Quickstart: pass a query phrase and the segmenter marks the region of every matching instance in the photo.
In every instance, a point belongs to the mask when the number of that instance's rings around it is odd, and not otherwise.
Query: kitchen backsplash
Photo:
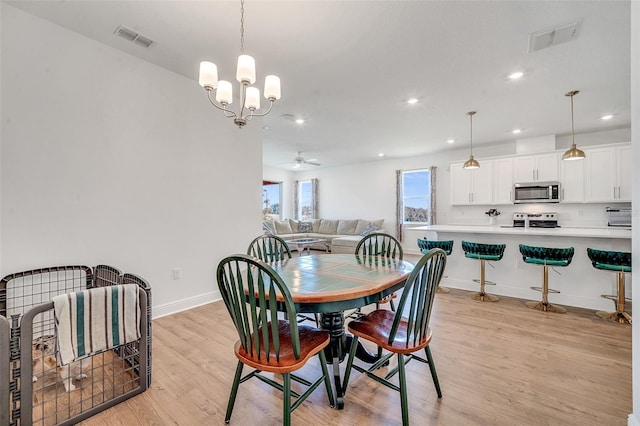
[[[630,203],[588,204],[567,204],[541,203],[539,204],[529,204],[494,206],[489,206],[496,209],[501,213],[495,218],[498,225],[511,225],[513,220],[511,215],[515,212],[537,213],[546,212],[558,212],[558,222],[561,227],[607,227],[606,207],[628,207]],[[437,212],[437,224],[489,225],[490,219],[485,213],[489,208],[488,206],[451,206],[447,211]]]

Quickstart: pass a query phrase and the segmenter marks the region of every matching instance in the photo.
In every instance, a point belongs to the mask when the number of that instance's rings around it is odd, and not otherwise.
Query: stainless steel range
[[[513,227],[521,227],[544,228],[554,228],[559,227],[558,223],[557,214],[556,212],[546,212],[542,213],[513,213]]]

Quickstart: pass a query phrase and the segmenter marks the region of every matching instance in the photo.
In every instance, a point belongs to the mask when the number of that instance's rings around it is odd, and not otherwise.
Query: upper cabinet
[[[515,166],[514,179],[516,183],[530,182],[559,181],[559,153],[550,153],[516,157],[514,160]]]
[[[573,203],[584,202],[585,200],[585,179],[586,161],[582,160],[574,160],[572,161],[561,161],[560,169],[561,171],[561,197],[560,195],[561,202]]]
[[[630,202],[632,197],[631,188],[632,181],[631,174],[631,145],[611,147],[589,149],[585,150],[586,157],[585,162],[586,171],[585,188],[585,201],[590,202]]]
[[[455,163],[450,165],[450,186],[451,192],[450,199],[452,205],[463,205],[492,204],[493,190],[493,160],[481,160],[480,168],[469,170],[463,168],[463,163]]]
[[[514,158],[503,158],[494,160],[494,176],[493,180],[494,184],[493,191],[493,204],[513,204],[513,188]]]

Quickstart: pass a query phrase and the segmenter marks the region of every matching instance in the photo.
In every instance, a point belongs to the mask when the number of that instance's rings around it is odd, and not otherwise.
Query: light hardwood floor
[[[632,409],[631,356],[631,327],[600,320],[592,311],[570,307],[565,315],[544,313],[527,309],[522,300],[503,297],[497,304],[472,301],[466,291],[453,290],[448,294],[437,294],[431,321],[434,338],[431,346],[444,396],[438,401],[427,365],[415,361],[408,365],[411,425],[625,425]],[[222,425],[236,362],[232,349],[236,336],[222,301],[154,321],[153,385],[148,391],[86,421],[84,425]],[[401,425],[399,394],[354,371],[342,412],[328,407],[324,388],[319,388],[292,416],[293,425]],[[252,380],[240,386],[231,425],[276,425],[281,423],[281,394],[257,380]],[[320,369],[313,359],[303,371],[312,378]]]

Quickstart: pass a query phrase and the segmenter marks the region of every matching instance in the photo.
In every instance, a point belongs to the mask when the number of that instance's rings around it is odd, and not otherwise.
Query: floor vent
[[[552,29],[531,33],[529,37],[529,53],[533,52],[555,45],[571,41],[577,36],[578,28],[578,22],[564,25]]]
[[[130,29],[120,25],[114,32],[114,34],[126,39],[139,45],[146,48],[150,47],[154,42],[154,41]]]

